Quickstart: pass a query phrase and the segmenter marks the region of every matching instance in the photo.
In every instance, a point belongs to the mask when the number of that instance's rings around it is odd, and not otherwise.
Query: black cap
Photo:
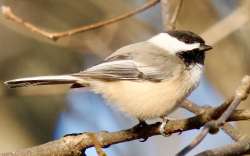
[[[190,31],[178,30],[174,30],[170,31],[167,31],[168,34],[174,37],[183,42],[188,44],[197,43],[205,44],[205,41],[198,35]]]

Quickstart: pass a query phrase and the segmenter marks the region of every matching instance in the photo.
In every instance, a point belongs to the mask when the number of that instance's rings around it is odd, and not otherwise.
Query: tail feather
[[[60,84],[73,84],[78,82],[82,80],[81,79],[77,77],[69,75],[60,75],[58,76],[44,76],[32,77],[16,79],[11,80],[4,82],[7,85],[11,88],[22,87],[34,86],[39,85],[43,85]]]

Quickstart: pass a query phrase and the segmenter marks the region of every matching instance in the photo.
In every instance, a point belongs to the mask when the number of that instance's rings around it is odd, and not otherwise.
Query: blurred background
[[[95,131],[104,130],[113,131],[132,127],[137,121],[125,116],[105,105],[105,101],[99,96],[82,89],[68,91],[68,86],[49,86],[14,89],[7,89],[2,82],[6,80],[21,77],[56,74],[75,73],[99,62],[113,51],[122,46],[147,39],[163,30],[160,4],[144,12],[120,22],[97,29],[60,39],[55,42],[33,33],[19,25],[0,16],[0,102],[0,152],[11,151],[40,144],[61,137],[66,134],[87,131]],[[227,97],[233,94],[243,75],[250,73],[250,24],[249,20],[250,0],[185,0],[177,22],[177,28],[192,31],[202,35],[214,48],[207,56],[205,73],[201,84],[189,98],[196,103],[215,106],[219,104]],[[17,15],[43,29],[50,31],[62,31],[103,20],[126,12],[144,4],[147,0],[81,0],[35,0],[24,0],[20,1],[12,0],[0,0],[0,5],[9,5]],[[193,139],[200,130],[194,130],[180,135],[173,135],[167,138],[160,136],[150,138],[145,142],[134,141],[112,146],[104,150],[110,155],[126,156],[131,155],[173,155]],[[222,131],[219,135],[207,137],[190,155],[206,149],[220,146],[232,142]],[[179,109],[170,117],[183,118],[193,115],[183,109]],[[250,125],[248,121],[235,124],[243,132],[249,135]],[[250,103],[249,99],[240,106],[244,108],[250,108]],[[89,149],[87,155],[96,155],[94,149]]]

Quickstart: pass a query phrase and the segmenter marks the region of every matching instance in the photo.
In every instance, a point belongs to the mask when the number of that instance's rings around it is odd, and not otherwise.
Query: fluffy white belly
[[[191,82],[194,80],[190,79],[190,74],[186,77],[181,79],[177,78],[170,80],[160,82],[140,81],[127,81],[127,80],[111,82],[95,81],[94,85],[91,85],[91,89],[98,93],[102,94],[110,103],[119,109],[119,110],[139,119],[145,119],[159,117],[171,113],[177,106],[195,87],[198,81],[196,82]]]

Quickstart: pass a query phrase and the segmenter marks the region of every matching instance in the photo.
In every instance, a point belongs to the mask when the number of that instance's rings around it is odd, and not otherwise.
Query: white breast
[[[190,73],[190,80],[197,88],[197,84],[198,85],[201,78],[203,71],[203,67],[204,69],[203,65],[199,64],[194,64],[196,65],[192,65],[190,68],[189,75]]]
[[[155,82],[140,80],[142,81],[129,81],[127,80],[111,82],[106,82],[95,80],[90,84],[91,89],[98,93],[102,94],[110,103],[121,111],[134,117],[141,119],[145,119],[159,117],[171,113],[185,97],[189,95],[192,90],[197,86],[203,69],[199,66],[195,66],[188,71],[186,71],[181,73],[177,76],[171,79],[165,81],[159,82]]]

